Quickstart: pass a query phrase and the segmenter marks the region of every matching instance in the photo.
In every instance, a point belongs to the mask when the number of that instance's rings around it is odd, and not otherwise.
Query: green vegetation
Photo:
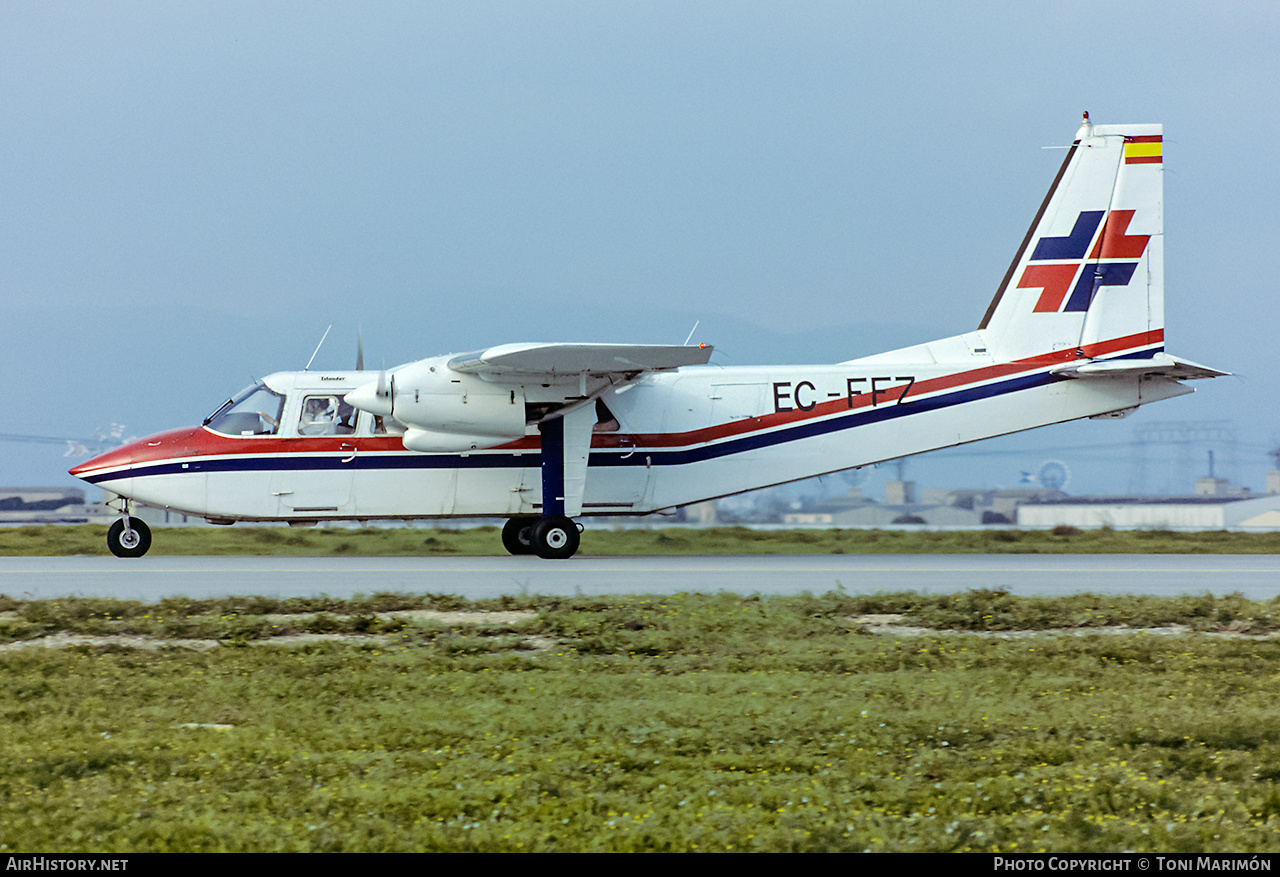
[[[98,599],[0,602],[0,819],[0,851],[473,850],[1273,851],[1280,826],[1280,642],[1259,634],[1277,629],[1280,602],[1230,597],[1021,599],[999,590],[940,595],[512,597],[471,603],[454,597],[381,594],[357,601],[238,599],[147,604]],[[1180,633],[1102,631],[1112,625],[1180,627]],[[69,633],[97,637],[63,648],[39,648]],[[1048,628],[1069,632],[1012,635],[998,632]]]
[[[969,553],[1136,554],[1280,554],[1280,532],[1269,533],[1084,530],[1068,527],[1039,530],[998,529],[939,532],[835,529],[755,530],[743,527],[704,528],[616,529],[600,524],[588,526],[582,537],[581,556],[705,554],[965,554]],[[417,556],[446,555],[479,556],[504,554],[497,528],[489,526],[464,529],[345,529],[237,526],[231,527],[177,527],[156,529],[152,555],[286,555]],[[0,528],[0,556],[106,555],[105,527],[95,525]]]

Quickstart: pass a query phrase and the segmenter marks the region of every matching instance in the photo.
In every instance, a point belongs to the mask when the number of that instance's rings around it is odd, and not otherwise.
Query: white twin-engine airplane
[[[977,331],[835,365],[720,367],[708,365],[711,347],[608,344],[506,344],[473,353],[432,357],[383,372],[280,372],[244,389],[199,425],[147,437],[77,466],[70,473],[123,498],[122,517],[109,529],[108,546],[118,556],[141,556],[151,544],[148,528],[130,515],[132,502],[204,517],[211,522],[352,520],[508,517],[502,541],[511,553],[568,559],[579,547],[578,515],[642,515],[808,477],[1079,418],[1124,416],[1142,404],[1193,392],[1178,381],[1226,375],[1163,352],[1162,128],[1158,125],[1091,125],[1087,113],[1062,166]]]

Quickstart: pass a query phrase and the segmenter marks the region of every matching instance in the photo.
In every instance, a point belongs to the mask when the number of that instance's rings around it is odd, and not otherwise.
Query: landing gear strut
[[[109,528],[107,536],[108,547],[113,555],[124,558],[141,557],[149,550],[151,543],[151,533],[149,527],[140,519],[127,516],[115,521]]]
[[[539,518],[525,516],[509,519],[503,529],[503,545],[512,555],[535,554],[544,559],[566,559],[575,555],[580,543],[580,529],[572,519],[562,515],[552,515]]]

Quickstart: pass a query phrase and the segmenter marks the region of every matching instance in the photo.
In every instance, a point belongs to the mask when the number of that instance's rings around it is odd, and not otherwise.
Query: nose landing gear
[[[149,550],[151,543],[151,533],[149,527],[140,519],[130,517],[126,515],[109,526],[107,537],[108,548],[114,556],[124,558],[141,557]]]

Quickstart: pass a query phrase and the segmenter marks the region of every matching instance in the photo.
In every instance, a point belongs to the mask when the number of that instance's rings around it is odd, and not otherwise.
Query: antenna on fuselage
[[[324,342],[332,327],[331,323],[323,335],[315,350],[311,356],[303,370],[304,372],[308,370],[314,359]]]

